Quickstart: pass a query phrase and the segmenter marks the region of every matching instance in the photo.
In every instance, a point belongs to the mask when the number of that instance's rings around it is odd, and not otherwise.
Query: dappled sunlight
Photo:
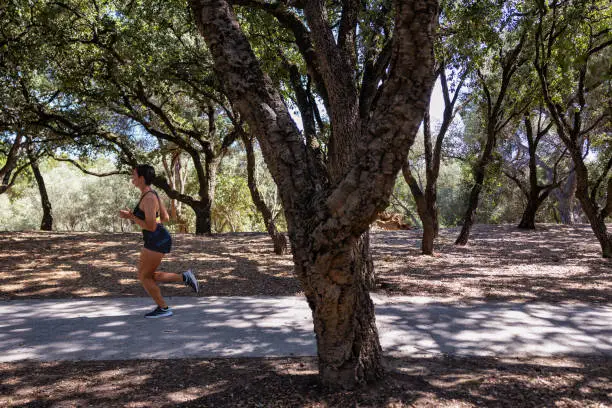
[[[612,319],[612,306],[598,306],[569,304],[555,305],[531,303],[527,304],[512,304],[490,303],[478,305],[457,305],[435,304],[415,305],[403,303],[385,303],[376,305],[377,324],[381,335],[381,344],[386,352],[392,355],[422,355],[439,354],[493,356],[587,354],[612,355],[612,327],[608,324]]]
[[[376,232],[372,234],[372,246],[377,274],[377,289],[390,294],[429,296],[457,301],[488,300],[500,300],[517,302],[540,301],[552,302],[581,301],[604,303],[612,301],[612,269],[608,260],[602,259],[598,242],[588,225],[565,226],[543,224],[534,231],[520,230],[512,225],[475,225],[468,246],[464,247],[453,245],[459,229],[441,229],[435,248],[435,256],[420,256],[420,231]]]
[[[463,247],[452,245],[459,229],[442,229],[440,238],[436,242],[436,256],[420,256],[421,232],[417,230],[397,231],[373,231],[370,236],[377,277],[376,291],[396,295],[427,296],[450,301],[496,300],[519,302],[544,301],[548,302],[581,301],[603,303],[612,301],[612,270],[608,261],[601,258],[598,243],[588,225],[565,226],[543,224],[534,231],[522,231],[511,225],[475,225],[469,246]],[[141,243],[140,233],[96,233],[14,232],[0,234],[0,299],[82,297],[147,296],[135,275]],[[264,233],[234,233],[209,236],[174,234],[173,250],[162,262],[160,270],[179,273],[190,268],[196,272],[201,284],[201,296],[239,296],[259,295],[280,296],[301,294],[301,288],[294,275],[292,255],[274,255],[270,238]],[[179,284],[163,284],[162,293],[166,296],[185,296],[185,288]]]
[[[75,300],[65,302],[48,300],[43,303],[35,301],[13,301],[0,311],[0,361],[39,360],[81,360],[212,357],[316,356],[316,340],[313,331],[312,313],[305,300],[301,297],[244,297],[174,298],[168,299],[177,317],[152,321],[141,317],[150,307],[150,300],[139,298]],[[612,306],[606,305],[528,303],[524,304],[491,302],[472,304],[450,304],[407,298],[374,297],[376,320],[383,352],[393,356],[424,356],[445,354],[479,356],[557,355],[566,354],[612,355]]]
[[[140,233],[97,233],[12,232],[0,234],[0,245],[5,262],[0,262],[0,299],[120,296],[146,296],[136,276],[136,268],[142,243]],[[291,255],[281,256],[272,253],[272,244],[266,234],[239,233],[210,236],[197,236],[185,234],[174,234],[173,250],[164,260],[160,267],[161,271],[180,273],[190,268],[194,270],[202,283],[201,288],[203,295],[250,295],[256,293],[266,295],[292,295],[300,293],[299,285],[293,276],[293,266]],[[185,295],[185,288],[180,284],[163,284],[163,293],[167,296]],[[47,286],[53,290],[41,290],[40,285]]]
[[[174,406],[179,407],[216,406],[326,407],[372,406],[381,407],[411,406],[426,407],[522,406],[531,401],[540,401],[547,406],[588,407],[608,406],[612,380],[612,368],[609,360],[589,357],[535,358],[449,357],[385,358],[388,373],[386,379],[375,385],[367,385],[355,390],[334,390],[321,386],[318,380],[316,358],[306,358],[141,360],[119,362],[101,361],[88,362],[18,363],[0,363],[0,405],[12,408],[20,406],[74,406],[76,401],[82,406],[120,406],[133,407]]]
[[[32,301],[15,301],[0,311],[2,330],[0,334],[0,361],[14,361],[33,359],[45,361],[64,360],[82,360],[203,357],[314,355],[316,351],[310,310],[301,297],[282,300],[275,298],[169,298],[177,318],[152,321],[141,317],[150,307],[150,302],[142,299],[101,299],[62,301],[47,300],[43,303]],[[298,302],[299,308],[286,308],[287,302]]]

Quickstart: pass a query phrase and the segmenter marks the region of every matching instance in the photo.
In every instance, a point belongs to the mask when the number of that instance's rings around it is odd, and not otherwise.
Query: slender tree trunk
[[[540,202],[538,202],[537,198],[530,197],[527,204],[518,227],[520,229],[526,229],[535,230],[535,219],[537,211],[540,205]]]
[[[479,162],[475,170],[474,185],[471,190],[466,211],[463,220],[463,225],[460,234],[454,243],[457,245],[466,245],[469,239],[470,234],[475,218],[475,214],[479,201],[479,196],[483,186],[485,175],[486,163],[488,163],[492,148],[489,150],[486,149],[482,159]]]
[[[557,189],[553,193],[554,196],[558,203],[559,218],[562,224],[569,225],[573,224],[575,222],[574,217],[574,200],[576,189],[576,177],[575,170],[572,170],[569,175],[565,183],[564,183]]]
[[[433,254],[433,247],[434,241],[438,236],[439,230],[439,226],[437,202],[437,180],[438,176],[437,172],[428,177],[425,193],[426,209],[427,221],[423,220],[423,241],[422,246],[423,254]]]
[[[193,205],[191,206],[195,213],[196,217],[195,225],[196,229],[196,235],[211,234],[212,231],[211,226],[211,202],[203,200],[197,203],[197,205]]]
[[[598,127],[590,126],[586,120],[593,115],[591,104],[587,102],[586,95],[591,90],[588,85],[589,60],[603,54],[612,43],[604,41],[598,45],[590,44],[593,48],[574,61],[575,65],[566,70],[574,76],[576,86],[572,91],[570,103],[564,106],[550,93],[550,85],[556,73],[550,75],[551,67],[549,57],[554,54],[553,47],[562,47],[562,43],[556,42],[565,28],[558,29],[556,24],[546,26],[543,21],[550,9],[541,7],[535,38],[535,58],[534,62],[540,83],[543,96],[556,127],[558,135],[567,148],[572,158],[576,179],[576,190],[575,194],[602,248],[602,257],[607,258],[612,258],[612,234],[608,233],[604,218],[609,214],[612,190],[612,183],[608,183],[607,200],[605,207],[600,208],[597,199],[597,190],[592,191],[589,195],[590,182],[588,169],[584,161],[583,152],[584,140],[588,137],[588,133]],[[599,34],[591,33],[588,41],[598,42]],[[612,165],[612,158],[603,173],[608,177],[607,173]],[[555,19],[558,5],[554,5],[553,19]],[[593,188],[597,189],[603,180],[600,179]],[[546,34],[543,30],[550,30]],[[605,119],[604,115],[598,119]]]
[[[29,158],[31,162],[30,165],[35,177],[38,187],[41,199],[43,214],[40,229],[44,231],[52,231],[53,224],[52,209],[51,203],[48,196],[44,179],[40,170],[37,162],[33,156],[29,153]]]
[[[8,152],[5,157],[5,161],[1,167],[0,165],[0,194],[4,193],[10,186],[11,174],[17,165],[17,161],[24,137],[20,132],[15,133],[15,138]]]
[[[538,183],[538,167],[537,148],[541,139],[546,133],[552,124],[543,129],[540,128],[540,122],[538,122],[538,130],[534,132],[530,116],[527,114],[524,119],[525,130],[528,143],[528,147],[529,161],[528,165],[529,171],[529,188],[528,192],[519,182],[522,191],[526,194],[528,201],[521,220],[518,226],[519,229],[535,229],[535,219],[537,211],[552,189],[552,185],[541,187]],[[551,178],[554,183],[556,170]]]
[[[437,235],[437,212],[435,200],[435,185],[428,185],[424,195],[414,176],[412,174],[407,160],[402,167],[403,176],[409,187],[415,200],[417,207],[417,212],[422,223],[423,229],[422,241],[421,246],[422,254],[427,255],[432,255],[434,240]]]
[[[603,258],[612,258],[612,234],[607,231],[607,227],[605,223],[605,219],[608,207],[605,209],[600,209],[595,201],[593,201],[589,195],[588,170],[582,158],[582,151],[577,148],[572,148],[570,152],[574,161],[576,174],[576,198],[578,199],[595,235],[600,243]],[[608,195],[612,192],[611,184],[608,184]],[[607,196],[608,201],[611,200]]]
[[[607,231],[607,227],[605,223],[605,220],[600,217],[597,210],[588,198],[581,197],[577,194],[578,198],[582,205],[584,212],[588,219],[594,233],[600,243],[603,258],[612,258],[612,235]]]
[[[494,100],[484,77],[479,73],[487,107],[487,117],[486,142],[482,153],[474,169],[474,185],[471,190],[460,234],[455,242],[456,245],[466,245],[475,219],[475,214],[479,201],[479,196],[482,191],[487,169],[492,159],[492,154],[497,142],[497,135],[510,120],[512,116],[520,114],[518,107],[518,101],[514,101],[514,106],[509,105],[506,99],[506,95],[517,68],[526,61],[519,59],[527,36],[523,35],[516,46],[501,59],[500,64],[502,70],[501,81],[497,95]],[[508,116],[504,119],[504,110],[509,111]]]
[[[555,187],[551,186],[544,187],[546,188],[538,187],[533,187],[528,198],[528,202],[523,214],[522,218],[518,226],[519,229],[535,229],[535,220],[537,212],[541,206],[548,197],[551,192]]]
[[[276,255],[284,255],[287,251],[287,242],[284,234],[278,231],[272,213],[261,196],[257,184],[255,173],[255,158],[252,141],[248,135],[242,133],[242,139],[246,149],[247,157],[247,174],[249,190],[253,201],[256,207],[262,216],[267,231],[273,241],[274,251]]]

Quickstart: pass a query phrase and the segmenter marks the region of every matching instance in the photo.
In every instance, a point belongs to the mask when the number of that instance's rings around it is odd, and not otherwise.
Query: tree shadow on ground
[[[610,325],[612,308],[605,306],[582,305],[572,304],[554,305],[539,303],[515,304],[489,302],[479,305],[466,305],[389,303],[376,306],[377,325],[381,334],[381,343],[385,352],[397,356],[433,354],[476,356],[577,355],[612,355],[612,329]]]
[[[292,355],[311,356],[316,354],[315,338],[312,328],[311,313],[303,301],[298,308],[291,307],[298,298],[292,297],[287,300],[275,298],[230,298],[219,297],[206,299],[172,298],[171,303],[176,317],[152,320],[141,317],[153,306],[138,299],[105,300],[101,299],[62,301],[47,300],[43,303],[31,301],[12,302],[0,312],[0,361],[20,361],[26,359],[41,361],[84,360],[129,360],[151,358],[288,356]]]
[[[534,231],[524,231],[510,225],[476,225],[468,246],[454,246],[457,229],[443,229],[437,242],[435,256],[421,256],[420,251],[420,231],[375,232],[372,239],[375,265],[378,279],[376,289],[392,295],[431,296],[463,301],[482,300],[515,301],[521,302],[538,301],[554,302],[577,301],[596,303],[608,303],[612,301],[612,268],[609,260],[601,258],[599,245],[588,225],[563,226],[557,225],[541,225]]]
[[[136,267],[142,243],[139,234],[117,234],[23,232],[19,233],[0,233],[0,300],[32,298],[70,298],[93,297],[147,296],[136,277]],[[292,274],[293,268],[290,256],[280,256],[272,254],[272,244],[260,234],[223,234],[213,237],[176,234],[174,238],[174,249],[161,263],[160,270],[179,273],[191,268],[196,272],[201,284],[201,296],[293,295],[300,292],[299,284]],[[162,284],[163,296],[179,296],[187,294],[181,284]]]
[[[0,364],[0,404],[8,407],[86,406],[255,407],[483,407],[552,406],[575,407],[599,407],[609,405],[612,379],[612,360],[598,358],[516,359],[439,357],[435,358],[386,358],[387,376],[377,384],[364,386],[352,391],[328,389],[319,384],[315,358],[172,360],[157,360],[35,363],[31,362]]]
[[[371,235],[372,250],[377,276],[376,291],[397,295],[441,297],[456,301],[490,300],[525,302],[534,301],[558,302],[581,301],[596,303],[612,303],[612,268],[609,260],[601,259],[599,246],[589,226],[539,225],[536,231],[523,231],[511,226],[475,225],[469,246],[463,247],[453,245],[458,229],[443,229],[436,245],[436,256],[420,256],[420,231],[373,231]],[[19,232],[0,234],[0,300],[31,298],[59,298],[147,296],[136,277],[136,265],[142,243],[140,233],[95,233]],[[302,293],[295,275],[291,255],[275,256],[270,238],[264,233],[234,233],[202,236],[175,233],[173,251],[162,261],[161,270],[179,273],[189,268],[195,270],[200,280],[202,296],[282,296]],[[185,288],[178,284],[161,286],[164,296],[181,296],[186,294]]]

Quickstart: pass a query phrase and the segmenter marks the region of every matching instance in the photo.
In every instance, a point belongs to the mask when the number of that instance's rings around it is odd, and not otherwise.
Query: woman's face
[[[139,176],[136,169],[133,169],[132,171],[132,175],[131,180],[132,184],[137,187],[140,185],[141,181],[141,176]]]

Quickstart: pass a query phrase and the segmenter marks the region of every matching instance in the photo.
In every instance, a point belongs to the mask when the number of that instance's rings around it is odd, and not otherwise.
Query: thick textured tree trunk
[[[366,289],[370,291],[374,290],[376,281],[376,277],[373,262],[373,260],[370,249],[370,236],[369,231],[365,231],[359,239],[357,243],[359,253],[357,264],[362,266],[363,270],[364,280]]]
[[[327,250],[305,255],[314,260],[313,266],[307,270],[298,271],[300,277],[310,276],[309,282],[304,282],[306,288],[313,288],[305,294],[313,311],[314,328],[317,340],[320,374],[323,380],[328,383],[341,385],[351,388],[357,383],[376,381],[384,374],[381,362],[382,350],[379,342],[373,303],[368,295],[367,278],[365,272],[369,269],[363,263],[363,246],[359,240],[351,240],[338,246],[333,245]]]
[[[53,223],[52,211],[52,207],[47,193],[45,182],[36,160],[35,161],[31,155],[30,157],[31,163],[30,165],[34,174],[38,187],[41,199],[41,202],[43,211],[43,215],[41,224],[40,229],[44,231],[52,231]]]
[[[261,196],[257,184],[255,173],[255,158],[252,141],[248,135],[242,133],[242,138],[247,154],[247,173],[248,185],[251,197],[256,207],[262,216],[266,229],[272,240],[275,254],[279,255],[283,255],[287,253],[287,242],[284,234],[278,231],[272,213]]]
[[[251,132],[257,136],[267,165],[279,189],[287,221],[296,273],[312,310],[318,349],[320,376],[326,384],[351,388],[381,377],[383,369],[373,304],[368,293],[365,262],[367,253],[359,242],[377,213],[386,207],[398,172],[413,141],[428,103],[433,81],[433,32],[437,19],[437,2],[433,0],[395,2],[395,24],[389,69],[384,69],[385,81],[379,92],[376,105],[363,122],[359,116],[358,92],[355,82],[357,61],[351,57],[355,44],[351,36],[357,29],[360,4],[346,3],[345,18],[336,40],[333,27],[329,27],[325,2],[321,0],[303,2],[307,27],[298,19],[291,20],[306,38],[312,34],[316,61],[305,61],[314,69],[319,70],[328,91],[332,132],[324,170],[312,160],[311,147],[297,128],[279,92],[263,72],[239,24],[231,6],[224,0],[190,0],[198,28],[205,38],[215,63],[214,67],[229,99],[248,123]],[[277,14],[286,11],[296,17],[283,2],[274,5]]]

